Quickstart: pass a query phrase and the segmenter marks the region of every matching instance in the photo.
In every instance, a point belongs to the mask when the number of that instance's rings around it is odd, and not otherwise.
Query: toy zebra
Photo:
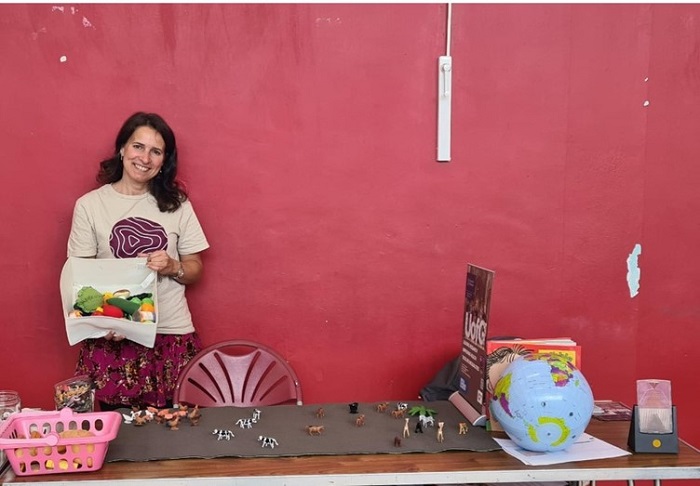
[[[212,435],[217,435],[217,441],[224,440],[224,439],[228,441],[232,439],[231,438],[235,437],[232,431],[231,430],[215,429],[214,429],[212,433]]]
[[[277,446],[279,445],[276,439],[271,437],[269,437],[259,436],[258,441],[262,443],[262,447],[269,447],[273,449]]]

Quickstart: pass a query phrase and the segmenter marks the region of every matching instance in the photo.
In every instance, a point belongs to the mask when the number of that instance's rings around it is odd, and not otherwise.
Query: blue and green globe
[[[496,385],[490,407],[492,415],[500,424],[510,439],[523,449],[540,452],[564,450],[571,446],[584,432],[592,416],[594,405],[593,395],[590,386],[581,372],[567,358],[554,354],[531,354],[515,360],[506,368]]]

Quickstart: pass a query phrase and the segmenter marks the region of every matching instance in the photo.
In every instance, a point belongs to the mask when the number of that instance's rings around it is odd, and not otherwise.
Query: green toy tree
[[[413,406],[409,411],[409,415],[413,416],[417,415],[427,417],[432,417],[438,413],[434,410],[426,407],[426,406],[421,405],[419,406]]]

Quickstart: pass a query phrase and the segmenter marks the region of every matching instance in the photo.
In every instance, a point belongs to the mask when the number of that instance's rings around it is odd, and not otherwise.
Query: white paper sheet
[[[567,450],[552,452],[538,452],[528,451],[519,447],[512,441],[508,439],[495,439],[497,443],[503,447],[504,451],[516,458],[527,465],[538,466],[550,465],[571,462],[609,458],[630,455],[630,452],[603,441],[585,433],[572,445]]]

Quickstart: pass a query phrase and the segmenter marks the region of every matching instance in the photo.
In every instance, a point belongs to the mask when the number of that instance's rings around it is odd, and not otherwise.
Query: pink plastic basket
[[[22,476],[74,472],[86,472],[98,470],[102,467],[109,442],[116,437],[121,423],[121,415],[116,412],[77,413],[69,408],[64,408],[59,412],[24,412],[12,414],[6,421],[0,424],[0,449],[5,450],[6,455],[16,475]],[[30,438],[39,434],[40,438]]]

